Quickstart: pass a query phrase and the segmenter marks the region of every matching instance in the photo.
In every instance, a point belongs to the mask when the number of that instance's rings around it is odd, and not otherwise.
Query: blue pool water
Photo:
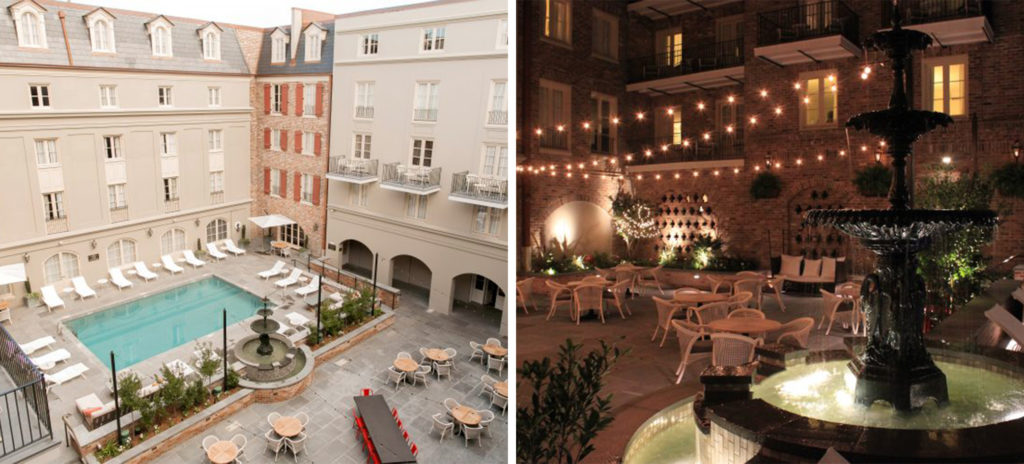
[[[210,277],[196,282],[69,321],[67,325],[83,344],[88,347],[109,369],[109,353],[113,349],[119,370],[221,329],[222,325],[222,308],[227,310],[227,323],[231,325],[251,316],[262,306],[261,298],[216,277]]]

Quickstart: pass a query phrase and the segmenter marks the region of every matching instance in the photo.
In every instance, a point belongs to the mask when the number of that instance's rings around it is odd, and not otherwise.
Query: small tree
[[[614,197],[609,197],[612,201],[611,215],[617,233],[623,240],[626,246],[626,256],[632,259],[634,246],[638,241],[653,238],[660,235],[655,216],[655,208],[651,203],[625,192],[620,192]]]
[[[567,338],[565,345],[560,348],[558,360],[553,364],[551,359],[546,357],[541,360],[524,362],[519,374],[521,380],[532,393],[529,403],[517,407],[517,463],[540,463],[555,462],[568,464],[582,462],[594,449],[592,442],[598,432],[607,427],[613,420],[610,414],[611,395],[598,396],[604,385],[603,378],[619,358],[628,352],[611,347],[602,340],[600,348],[581,356],[580,347]]]

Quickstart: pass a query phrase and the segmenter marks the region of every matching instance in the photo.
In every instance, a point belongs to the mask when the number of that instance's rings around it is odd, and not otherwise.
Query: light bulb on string
[[[588,179],[589,178],[589,174],[585,173],[584,173],[583,177],[584,179]]]
[[[734,174],[739,174],[740,170],[739,168],[734,168],[733,170]]]
[[[535,131],[536,135],[540,136],[541,134],[542,136],[543,130],[540,128],[536,128]]]
[[[690,140],[688,139],[683,139],[682,144],[683,147],[689,147],[690,144]]]
[[[582,163],[582,162],[578,164],[578,169],[583,170],[585,166],[585,163]]]
[[[555,127],[558,132],[564,132],[565,128],[563,124],[562,126],[561,124]]]
[[[655,180],[660,180],[661,178],[661,174],[656,174],[655,176]]]
[[[669,115],[673,115],[674,113],[674,109],[670,107],[670,108],[667,109],[667,114]]]
[[[751,125],[755,125],[757,122],[757,117],[755,116],[751,116],[749,119],[749,121]]]
[[[592,163],[591,161],[592,166],[597,166],[598,164],[597,160],[592,160]]]
[[[586,122],[586,121],[582,123],[582,127],[586,130],[589,130],[591,126],[590,122]]]
[[[733,125],[727,125],[726,128],[726,132],[729,133],[733,133],[734,130]]]
[[[665,152],[668,150],[668,146],[667,144],[663,144],[662,146],[661,144],[661,149],[664,153]]]
[[[705,109],[705,105],[704,102],[699,102],[698,101],[697,106],[698,111],[702,111]]]
[[[822,154],[818,154],[817,157],[817,159],[819,162],[824,160],[824,156]]]
[[[642,112],[637,112],[636,115],[636,119],[639,120],[643,120],[644,118],[644,113]]]
[[[801,158],[799,158],[795,161],[796,165],[798,165],[799,166],[803,164],[803,162]]]
[[[572,177],[572,173],[571,172],[567,172],[566,175],[567,178],[571,178]]]
[[[633,158],[632,154],[627,154],[625,158],[626,158],[626,161],[632,161],[633,159]]]
[[[650,149],[646,149],[644,153],[646,157],[651,157],[652,155],[652,151]]]
[[[765,99],[768,95],[768,91],[766,89],[762,89],[760,92],[760,96]]]
[[[807,96],[806,95],[803,99],[803,103],[805,104],[809,104],[810,102],[810,98]]]
[[[754,168],[755,171],[760,171],[760,165],[755,165]]]
[[[705,132],[702,137],[705,141],[710,140],[711,136],[711,133],[709,132]]]
[[[794,89],[796,90],[800,90],[801,88],[801,84],[800,82],[796,82],[794,85]]]
[[[776,162],[774,166],[776,168],[781,168],[781,162]]]
[[[776,115],[781,115],[783,111],[782,107],[781,106],[777,106],[774,111]]]
[[[839,156],[845,156],[846,153],[845,150],[839,150]]]
[[[610,162],[612,165],[616,165],[618,161],[618,159],[616,158],[612,158],[610,161]]]
[[[680,177],[680,172],[679,174],[678,172],[674,174],[674,178],[677,179],[681,178]]]
[[[733,95],[728,95],[727,98],[727,102],[730,103],[730,104],[735,102],[735,96]]]
[[[716,169],[716,170],[713,171],[713,175],[715,176],[719,176],[720,172],[720,171]]]
[[[616,116],[612,118],[612,123],[617,125],[618,124],[620,123],[620,118]]]
[[[699,177],[699,171],[695,170],[692,173],[693,177]]]

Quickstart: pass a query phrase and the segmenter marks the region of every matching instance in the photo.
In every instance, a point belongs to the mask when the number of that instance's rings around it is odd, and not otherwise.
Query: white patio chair
[[[412,359],[412,356],[407,352],[399,352],[396,357],[398,359]]]
[[[747,306],[755,307],[759,310],[762,310],[762,292],[764,284],[764,281],[760,279],[747,279],[737,281],[734,285],[734,293],[748,292],[751,293],[751,299]]]
[[[454,361],[457,355],[457,350],[449,347],[444,349],[444,353],[448,356],[449,360],[450,363],[454,364]]]
[[[78,363],[68,367],[52,375],[45,375],[45,380],[47,384],[47,390],[71,381],[78,377],[85,378],[85,372],[90,369],[82,363]]]
[[[75,291],[81,299],[85,299],[91,297],[96,297],[96,292],[91,288],[89,286],[83,276],[78,276],[71,279]]]
[[[605,322],[604,313],[603,296],[604,286],[597,284],[584,283],[578,286],[573,292],[576,304],[575,313],[576,324],[580,325],[582,311],[587,310],[597,310],[603,325]]]
[[[162,265],[165,270],[173,274],[171,275],[184,272],[184,269],[175,262],[171,255],[162,255],[161,258]]]
[[[247,252],[246,251],[236,246],[232,239],[225,239],[224,241],[225,249],[236,256],[243,255]]]
[[[491,406],[498,406],[502,411],[503,416],[506,411],[508,399],[506,397],[495,391],[491,391]]]
[[[472,351],[470,360],[471,362],[475,359],[479,357],[482,364],[484,360],[486,355],[482,348],[482,345],[474,341],[470,341],[469,344],[471,347]]]
[[[320,284],[320,275],[314,275],[310,280],[310,282],[305,286],[295,290],[295,294],[304,297],[312,294],[318,291]]]
[[[750,308],[742,308],[731,311],[727,316],[727,318],[752,318],[765,319],[764,313],[756,309]]]
[[[489,373],[492,370],[497,370],[499,375],[500,376],[505,366],[505,358],[499,358],[492,356],[488,356],[488,364],[487,369]]]
[[[732,282],[712,275],[705,275],[706,279],[711,283],[711,293],[717,293],[721,290],[726,290],[731,292],[732,288]]]
[[[65,303],[59,296],[54,286],[50,285],[41,288],[41,296],[44,303],[47,308],[48,312],[61,307],[65,307]]]
[[[394,382],[396,392],[400,390],[401,383],[405,381],[406,372],[399,371],[392,366],[389,366],[387,370],[387,384]]]
[[[759,340],[741,335],[726,333],[711,333],[712,347],[712,362],[714,366],[736,366],[748,363],[753,361],[756,347],[760,344]]]
[[[209,243],[209,242],[204,245],[209,255],[210,256],[218,261],[226,259],[228,256],[224,253],[219,250],[214,243]]]
[[[437,413],[432,416],[433,422],[432,431],[437,431],[440,435],[439,442],[443,442],[446,433],[450,434],[454,434],[454,423],[450,421],[445,421],[443,413]]]
[[[628,289],[628,282],[619,282],[607,288],[608,292],[605,294],[604,299],[609,300],[615,305],[619,312],[621,317],[625,320],[625,313],[632,315],[632,313],[627,303],[627,297],[626,293]]]
[[[464,445],[468,448],[468,442],[471,440],[477,440],[478,446],[482,446],[481,439],[483,431],[483,427],[479,426],[463,426],[463,433],[465,441]]]
[[[663,267],[661,264],[653,268],[644,270],[638,273],[637,281],[640,287],[643,288],[645,283],[649,284],[653,283],[654,287],[658,288],[659,293],[663,293],[664,291],[661,285],[659,277],[662,273]]]
[[[572,293],[569,287],[550,280],[545,280],[545,284],[549,289],[551,294],[550,301],[550,310],[545,320],[550,320],[550,318],[555,312],[559,305],[568,305],[570,310],[570,316],[572,319],[573,308]]]
[[[307,437],[306,433],[300,432],[296,437],[292,438],[285,438],[285,441],[288,447],[292,452],[297,462],[299,454],[307,452],[306,451],[305,445]]]
[[[125,277],[121,270],[121,269],[115,267],[108,270],[108,271],[111,278],[109,282],[113,284],[120,290],[133,287],[133,283]]]
[[[680,362],[676,370],[676,379],[675,383],[679,384],[684,376],[687,365],[698,357],[708,357],[712,353],[708,352],[694,353],[693,349],[698,342],[703,333],[702,329],[696,325],[685,321],[677,320],[672,320],[671,325],[677,336],[679,342],[680,354]]]
[[[286,265],[285,261],[277,260],[272,268],[258,273],[258,276],[266,280],[272,277],[282,274]]]
[[[46,336],[39,338],[25,344],[18,344],[25,353],[25,354],[30,355],[36,351],[45,347],[50,347],[52,350],[52,345],[57,341],[51,336]]]
[[[60,348],[62,349],[55,350],[38,357],[30,358],[31,362],[41,369],[45,371],[49,370],[55,367],[57,363],[66,361],[71,358],[71,354],[66,349]]]
[[[846,322],[851,325],[854,333],[857,333],[857,318],[853,309],[839,311],[839,307],[848,301],[834,294],[823,289],[819,289],[823,297],[822,303],[823,307],[822,317],[818,325],[819,330],[824,323],[826,318],[828,318],[828,325],[826,329],[826,335],[830,334],[830,331],[837,315],[842,319],[846,319]]]
[[[416,385],[417,382],[421,382],[424,386],[427,382],[427,378],[432,370],[431,366],[427,365],[420,365],[417,370],[413,372],[413,385]]]
[[[721,301],[723,302],[710,303],[699,307],[691,308],[691,310],[696,316],[698,324],[705,325],[713,321],[727,318],[733,305],[727,301]]]
[[[244,449],[247,444],[247,439],[244,435],[236,434],[231,437],[230,441],[235,445],[238,451],[237,453],[236,460],[237,461],[241,462],[241,457],[244,456]]]
[[[788,343],[800,348],[807,348],[810,332],[814,325],[814,319],[811,317],[801,317],[782,325],[779,329],[774,332],[771,341],[777,343]]]
[[[281,415],[276,412],[272,412],[268,414],[267,419],[268,423],[273,427],[275,422],[279,419],[280,419]]]
[[[498,382],[498,380],[493,378],[486,374],[481,376],[481,384],[482,386],[481,391],[481,395],[488,395],[494,391],[494,384]]]
[[[304,430],[309,421],[309,419],[308,415],[304,412],[299,412],[294,415],[294,417],[298,419],[300,423]]]
[[[487,345],[499,346],[500,347],[502,346],[501,341],[500,339],[492,337],[488,337],[485,343]]]
[[[138,277],[143,278],[146,282],[157,279],[158,275],[149,270],[147,266],[142,261],[138,261],[132,264],[137,273]]]
[[[286,288],[297,283],[302,272],[300,269],[296,268],[291,271],[291,273],[285,278],[279,280],[275,282],[275,286],[279,288]]]
[[[285,317],[291,325],[298,327],[303,327],[312,321],[304,315],[292,312],[285,315]]]
[[[433,369],[439,381],[442,376],[448,376],[449,380],[451,380],[451,373],[452,367],[450,362],[441,363],[433,362]]]
[[[444,405],[450,414],[452,410],[460,405],[460,403],[456,400],[452,398],[446,398],[443,402]]]
[[[489,426],[493,421],[495,417],[494,413],[488,410],[478,411],[481,418],[479,425],[489,437],[491,435],[489,431]]]
[[[11,323],[13,326],[13,320],[11,316],[11,308],[9,307],[4,309],[0,310],[0,322],[4,322],[5,321]]]
[[[279,436],[271,429],[266,432],[265,437],[266,441],[267,449],[275,454],[275,463],[277,460],[281,449],[285,448],[285,443],[284,438]]]
[[[211,447],[215,444],[221,440],[217,437],[212,435],[207,435],[209,436],[204,437],[201,443],[201,445],[204,451],[208,451],[210,447]]]
[[[769,288],[774,294],[781,311],[785,313],[785,305],[781,297],[781,292],[786,278],[779,276],[776,277],[771,279],[766,279],[765,283],[767,284]]]
[[[752,293],[744,291],[738,291],[733,295],[729,297],[726,301],[731,304],[730,309],[736,309],[746,307],[748,307],[748,304],[752,298]]]
[[[676,314],[682,310],[683,304],[672,300],[667,300],[656,296],[652,298],[655,303],[658,316],[655,329],[652,335],[651,341],[656,340],[659,329],[663,331],[663,335],[658,347],[663,346],[668,334],[671,330],[670,322]]]
[[[422,347],[418,349],[421,356],[421,358],[419,362],[420,365],[430,365],[432,362],[428,356],[427,355],[427,348]]]
[[[524,314],[529,314],[528,306],[531,301],[532,291],[532,286],[535,278],[531,277],[516,282],[516,288],[517,306],[521,306],[524,311]],[[534,307],[536,309],[535,304]]]
[[[186,263],[190,265],[194,268],[203,267],[206,263],[206,262],[197,258],[192,250],[183,250],[183,255]]]

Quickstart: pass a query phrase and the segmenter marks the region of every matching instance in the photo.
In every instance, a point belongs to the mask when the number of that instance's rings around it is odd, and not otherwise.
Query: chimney
[[[292,16],[290,36],[291,60],[293,66],[296,62],[297,52],[299,45],[299,40],[301,35],[302,23],[302,9],[293,7],[291,16]]]

